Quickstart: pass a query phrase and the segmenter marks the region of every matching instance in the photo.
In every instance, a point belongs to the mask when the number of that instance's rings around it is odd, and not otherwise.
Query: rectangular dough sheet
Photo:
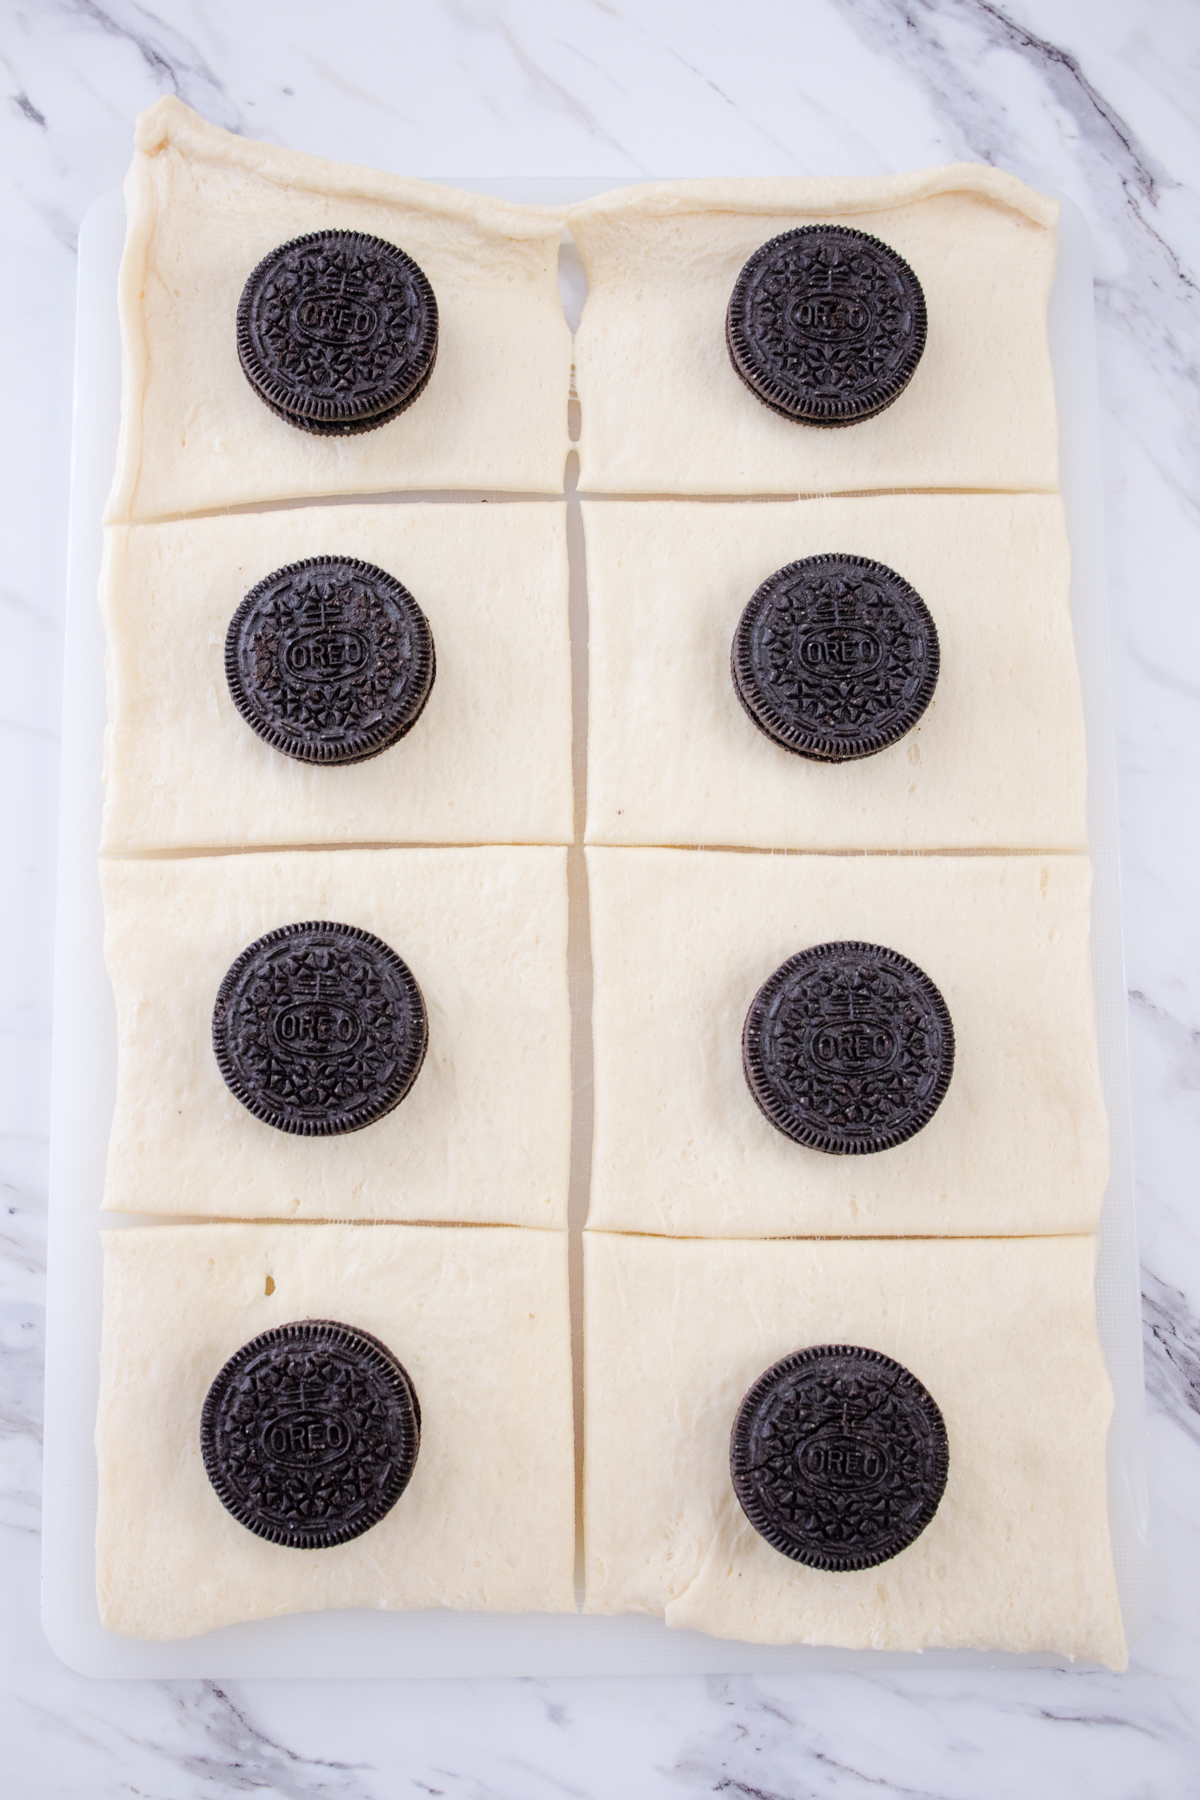
[[[1127,1659],[1108,1528],[1105,1447],[1113,1399],[1096,1332],[1093,1286],[1095,1242],[1091,1237],[969,1242],[681,1242],[591,1234],[585,1240],[585,1550],[588,1612],[661,1614],[669,1625],[734,1639],[907,1651],[936,1647],[1055,1653],[1123,1668]],[[895,1558],[872,1569],[839,1574],[811,1569],[784,1557],[759,1536],[742,1512],[729,1479],[729,1436],[741,1399],[760,1375],[785,1355],[813,1345],[842,1343],[875,1349],[899,1361],[925,1385],[943,1414],[950,1446],[949,1478],[939,1509],[921,1536]]]
[[[239,1621],[334,1608],[411,1609],[436,1606],[506,1612],[574,1610],[574,1465],[566,1239],[561,1233],[398,1226],[208,1224],[105,1232],[104,1310],[97,1440],[99,1483],[97,1574],[101,1621],[114,1632],[155,1640],[187,1637]],[[369,1332],[393,1350],[414,1382],[422,1412],[422,1443],[411,1482],[390,1512],[374,1528],[341,1547],[302,1551],[261,1540],[227,1513],[207,1479],[199,1447],[199,1419],[209,1385],[229,1357],[262,1331],[305,1317],[332,1319]]]
[[[1084,1232],[1096,1230],[1107,1177],[1107,1128],[1098,1072],[1088,938],[1090,870],[1084,857],[839,857],[589,848],[595,1100],[590,1228],[685,1236],[998,1236]],[[790,955],[837,939],[882,944],[913,960],[939,987],[954,1022],[956,1062],[948,1092],[931,1121],[910,1140],[884,1152],[840,1156],[809,1149],[784,1136],[760,1113],[743,1077],[740,1034],[756,991]]]
[[[566,1222],[571,1106],[565,849],[484,848],[291,852],[101,863],[107,962],[118,1011],[117,1097],[109,1149],[104,1207],[124,1212],[251,1218],[453,1221],[564,1229]],[[428,1054],[412,1088],[396,1109],[362,1130],[326,1138],[290,1134],[255,1118],[224,1083],[212,1047],[212,1012],[220,983],[240,952],[270,929],[307,920],[331,920],[367,929],[402,956],[421,988],[428,1016]]]
[[[561,502],[504,505],[346,505],[108,529],[101,593],[108,638],[109,715],[103,848],[108,852],[294,844],[397,842],[569,842],[573,831],[571,682],[565,509]],[[241,718],[231,698],[225,672],[225,639],[231,617],[248,590],[281,566],[323,553],[349,556],[380,566],[406,585],[431,623],[437,675],[422,717],[401,741],[368,761],[341,767],[301,762],[271,747]]]
[[[1056,496],[935,496],[840,498],[754,504],[599,502],[584,505],[590,627],[588,839],[600,843],[754,846],[805,849],[1081,849],[1086,845],[1084,729],[1069,610],[1069,556],[1061,502]],[[743,609],[762,581],[789,562],[830,551],[880,560],[908,580],[930,608],[940,640],[940,672],[934,698],[917,726],[885,752],[834,766],[781,749],[753,724],[739,701],[730,672],[731,644]]]
[[[566,210],[525,206],[306,155],[223,132],[169,95],[139,116],[126,191],[127,235],[119,288],[124,360],[121,434],[108,521],[152,518],[304,496],[467,488],[561,492],[569,441],[567,419],[572,344],[557,288],[557,254]],[[426,392],[401,415],[376,430],[340,437],[314,435],[275,416],[251,387],[239,364],[234,318],[244,284],[260,260],[278,244],[332,227],[363,232],[395,244],[416,260],[434,288],[439,314],[438,358]]]
[[[1057,429],[1045,310],[1055,268],[1058,204],[1002,171],[961,163],[891,177],[680,180],[613,191],[573,209],[568,223],[586,267],[590,288],[574,350],[582,426],[579,445],[581,490],[630,493],[763,494],[934,488],[1053,490],[1057,484]],[[755,397],[734,371],[725,342],[725,314],[736,279],[749,256],[773,236],[806,224],[837,221],[887,242],[910,263],[923,287],[928,315],[927,346],[912,381],[896,402],[873,419],[847,428],[813,428],[779,417]]]

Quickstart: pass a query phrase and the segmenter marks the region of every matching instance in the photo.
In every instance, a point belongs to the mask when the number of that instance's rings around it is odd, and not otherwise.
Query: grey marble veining
[[[151,1795],[160,1800],[256,1793],[357,1800],[726,1795],[775,1800],[904,1796],[957,1800],[1169,1800],[1200,1793],[1200,970],[1200,836],[1195,827],[1200,751],[1200,461],[1195,450],[1200,361],[1200,10],[1188,0],[1133,6],[1126,0],[750,0],[739,10],[710,0],[439,0],[395,6],[201,0],[15,0],[0,18],[3,292],[6,400],[0,488],[7,514],[0,606],[6,680],[0,702],[0,777],[8,853],[0,1024],[0,1344],[0,1659],[5,1790],[21,1797]],[[1137,1159],[1143,1247],[1151,1486],[1160,1575],[1157,1615],[1126,1676],[926,1670],[866,1677],[432,1684],[92,1683],[70,1674],[43,1645],[37,1619],[41,1315],[55,805],[75,237],[86,206],[123,177],[134,113],[170,90],[225,127],[328,155],[424,174],[868,173],[964,157],[993,161],[1076,199],[1095,232]]]

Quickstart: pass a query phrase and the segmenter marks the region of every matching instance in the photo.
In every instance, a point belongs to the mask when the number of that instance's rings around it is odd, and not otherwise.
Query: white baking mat
[[[312,1677],[584,1675],[879,1669],[915,1661],[903,1654],[753,1646],[670,1629],[652,1618],[352,1611],[301,1615],[237,1626],[178,1643],[141,1642],[103,1629],[96,1609],[93,1537],[97,1486],[93,1441],[101,1313],[100,1198],[115,1084],[115,1013],[102,957],[102,916],[96,869],[105,711],[104,642],[96,595],[101,549],[100,519],[113,467],[119,412],[120,351],[115,289],[124,233],[123,198],[115,192],[95,203],[81,228],[64,690],[51,1144],[43,1578],[43,1621],[48,1640],[65,1662],[84,1674],[115,1677]],[[1103,1214],[1098,1287],[1100,1330],[1116,1395],[1109,1459],[1110,1516],[1126,1633],[1132,1645],[1148,1621],[1151,1601],[1143,1459],[1143,1379],[1129,1115],[1125,1000],[1089,239],[1081,214],[1065,204],[1050,322],[1061,431],[1061,470],[1073,556],[1072,600],[1088,733],[1090,838],[1095,868],[1092,935],[1101,1066],[1112,1131],[1112,1176]],[[573,970],[573,994],[581,1003],[576,1038],[577,1154],[572,1177],[576,1272],[590,1126],[589,996],[586,957]],[[619,182],[480,181],[457,184],[545,205],[580,199]],[[586,600],[579,568],[573,569],[572,634],[577,662],[577,764],[585,717]],[[924,1665],[1058,1665],[1060,1659],[929,1651]],[[577,301],[583,289],[579,258],[568,244],[563,255],[563,292]],[[577,866],[572,901],[574,923],[586,903]]]

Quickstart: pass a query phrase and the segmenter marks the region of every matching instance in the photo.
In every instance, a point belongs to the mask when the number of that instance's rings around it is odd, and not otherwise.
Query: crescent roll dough
[[[384,505],[317,507],[109,529],[102,592],[108,638],[109,713],[103,850],[110,853],[293,844],[569,842],[572,834],[571,692],[565,507],[554,502],[506,505]],[[341,555],[373,563],[405,584],[429,621],[435,645],[436,679],[420,720],[396,745],[362,763],[327,767],[294,759],[263,741],[236,711],[225,673],[225,645],[230,619],[246,592],[276,569],[316,555]]]
[[[595,502],[584,506],[590,616],[588,840],[607,844],[721,845],[815,850],[1080,849],[1086,846],[1084,725],[1069,613],[1069,554],[1058,496],[926,496],[832,498],[770,503]],[[772,743],[747,717],[730,678],[730,648],[742,610],[761,582],[787,563],[829,551],[865,557],[891,566],[921,594],[933,617],[940,644],[940,672],[932,701],[914,729],[882,753],[838,764],[817,763]]]
[[[565,1228],[571,1115],[566,850],[501,848],[285,852],[102,863],[107,959],[117,1010],[117,1093],[103,1206],[125,1212],[240,1218],[415,1220]],[[269,930],[312,919],[365,928],[402,956],[421,988],[428,1016],[428,1053],[410,1091],[395,1109],[361,1130],[328,1137],[294,1135],[256,1119],[225,1085],[212,1046],[212,1010],[222,979],[241,951]]]
[[[1083,857],[803,856],[589,848],[595,1076],[591,1228],[690,1236],[1003,1236],[1095,1230],[1107,1179],[1107,1129],[1097,1063],[1088,936],[1089,865]],[[834,940],[861,940],[890,948],[917,963],[941,990],[954,1024],[955,1062],[949,1089],[931,1121],[904,1143],[874,1154],[832,1155],[795,1143],[767,1121],[751,1097],[742,1070],[741,1032],[757,990],[789,955]]]
[[[331,1608],[364,1607],[398,1610],[442,1606],[475,1611],[574,1610],[574,1464],[565,1233],[399,1226],[208,1224],[105,1232],[104,1318],[97,1434],[99,1489],[97,1568],[101,1619],[113,1631],[150,1639],[182,1638],[239,1621]],[[209,1386],[227,1359],[262,1331],[304,1317],[334,1319],[376,1336],[401,1360],[416,1389],[422,1413],[422,1443],[411,1482],[389,1513],[364,1535],[338,1547],[305,1551],[270,1543],[243,1527],[223,1508],[207,1478],[199,1443],[200,1412]]]
[[[569,443],[567,421],[571,342],[557,287],[557,251],[567,210],[524,206],[318,158],[236,136],[208,124],[175,98],[167,96],[140,116],[126,189],[127,235],[119,289],[123,345],[122,428],[107,520],[126,521],[301,497],[409,490],[473,489],[560,492]],[[234,317],[243,286],[258,262],[276,246],[320,229],[356,230],[394,243],[416,260],[433,286],[439,310],[439,348],[428,389],[407,411],[378,429],[344,437],[317,436],[275,417],[250,386],[239,364]]]
[[[691,180],[614,190],[572,210],[568,223],[586,266],[590,289],[576,340],[576,378],[581,410],[579,487],[603,492],[725,494],[813,493],[916,488],[1051,490],[1057,486],[1057,431],[1045,312],[1055,266],[1058,204],[1011,176],[978,165],[953,164],[905,175],[866,179]],[[888,243],[911,264],[925,292],[929,337],[919,367],[901,398],[876,417],[848,428],[812,428],[778,416],[751,394],[732,367],[725,340],[725,312],[740,269],[755,249],[783,231],[823,221],[843,223]]]
[[[1095,1240],[1087,1237],[996,1242],[684,1242],[592,1234],[585,1237],[586,1609],[597,1613],[650,1612],[672,1625],[759,1643],[798,1643],[895,1650],[939,1647],[1058,1653],[1124,1668],[1126,1653],[1108,1528],[1105,1445],[1113,1398],[1096,1331],[1093,1291]],[[775,1551],[751,1526],[734,1496],[729,1473],[730,1431],[743,1395],[766,1369],[789,1353],[818,1344],[849,1344],[880,1351],[903,1364],[932,1393],[950,1438],[949,1478],[938,1511],[923,1533],[896,1557],[869,1570],[837,1574],[808,1568]]]

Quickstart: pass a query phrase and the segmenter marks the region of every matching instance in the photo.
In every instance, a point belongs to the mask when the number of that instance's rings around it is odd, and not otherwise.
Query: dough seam
[[[665,218],[719,212],[755,215],[794,212],[847,215],[913,205],[933,196],[954,193],[970,193],[1016,212],[1040,228],[1054,227],[1061,212],[1060,203],[1010,174],[987,165],[959,162],[887,176],[871,177],[803,177],[698,179],[651,183],[615,189],[571,208],[566,219],[569,230],[577,219],[585,223],[593,216],[612,220],[654,214]]]
[[[467,221],[503,240],[544,238],[555,223],[566,224],[569,206],[539,207],[472,193],[428,181],[320,157],[228,133],[204,120],[175,96],[166,96],[138,116],[135,128],[135,151],[150,159],[169,147],[193,159],[240,169],[284,190],[294,189],[324,196],[405,204],[449,218]]]

